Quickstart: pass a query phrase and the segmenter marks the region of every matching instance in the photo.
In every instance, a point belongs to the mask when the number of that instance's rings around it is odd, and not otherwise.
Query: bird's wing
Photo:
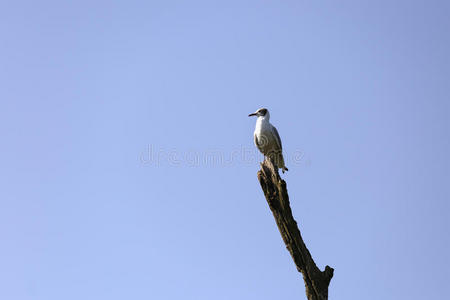
[[[260,151],[261,152],[263,152],[263,150],[259,143],[258,144],[258,139],[256,134],[254,134],[254,142],[256,146]]]
[[[277,130],[273,125],[272,127],[272,131],[274,135],[276,141],[278,145],[280,150],[282,150],[282,143],[279,135]]]

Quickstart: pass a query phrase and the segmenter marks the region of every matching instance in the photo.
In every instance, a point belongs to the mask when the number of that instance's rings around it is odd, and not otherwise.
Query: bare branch
[[[277,168],[269,160],[265,160],[261,165],[261,169],[257,175],[266,199],[273,214],[277,225],[285,244],[293,259],[298,271],[302,273],[305,284],[306,293],[308,300],[323,300],[328,299],[328,288],[330,281],[333,276],[334,269],[328,266],[326,266],[324,271],[320,271],[313,260],[309,251],[304,243],[296,222],[292,215],[287,191],[286,182],[280,178]]]

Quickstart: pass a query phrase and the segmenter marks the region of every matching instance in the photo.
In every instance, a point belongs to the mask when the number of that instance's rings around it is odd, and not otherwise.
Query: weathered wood
[[[306,295],[309,300],[323,300],[328,299],[328,288],[330,281],[333,276],[334,269],[328,266],[326,266],[324,271],[320,271],[313,260],[309,251],[304,243],[290,207],[289,198],[285,181],[281,179],[278,170],[271,161],[266,159],[261,165],[261,169],[257,175],[266,199],[273,214],[277,225],[285,244],[293,259],[298,271],[302,273],[305,284],[306,291]]]

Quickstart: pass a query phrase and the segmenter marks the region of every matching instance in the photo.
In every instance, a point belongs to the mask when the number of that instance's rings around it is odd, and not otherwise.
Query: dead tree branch
[[[269,160],[265,160],[261,165],[261,169],[257,175],[261,186],[284,242],[293,259],[298,271],[302,273],[305,284],[307,300],[324,300],[328,299],[328,288],[330,281],[333,276],[334,269],[328,266],[326,266],[324,271],[320,271],[313,260],[309,251],[304,243],[297,225],[291,210],[285,181],[280,178],[277,168]]]

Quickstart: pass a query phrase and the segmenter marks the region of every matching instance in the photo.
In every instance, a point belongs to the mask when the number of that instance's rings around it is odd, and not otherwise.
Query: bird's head
[[[268,119],[270,115],[269,116],[269,111],[265,108],[261,108],[259,109],[255,112],[248,115],[249,117],[254,116],[267,118]]]

